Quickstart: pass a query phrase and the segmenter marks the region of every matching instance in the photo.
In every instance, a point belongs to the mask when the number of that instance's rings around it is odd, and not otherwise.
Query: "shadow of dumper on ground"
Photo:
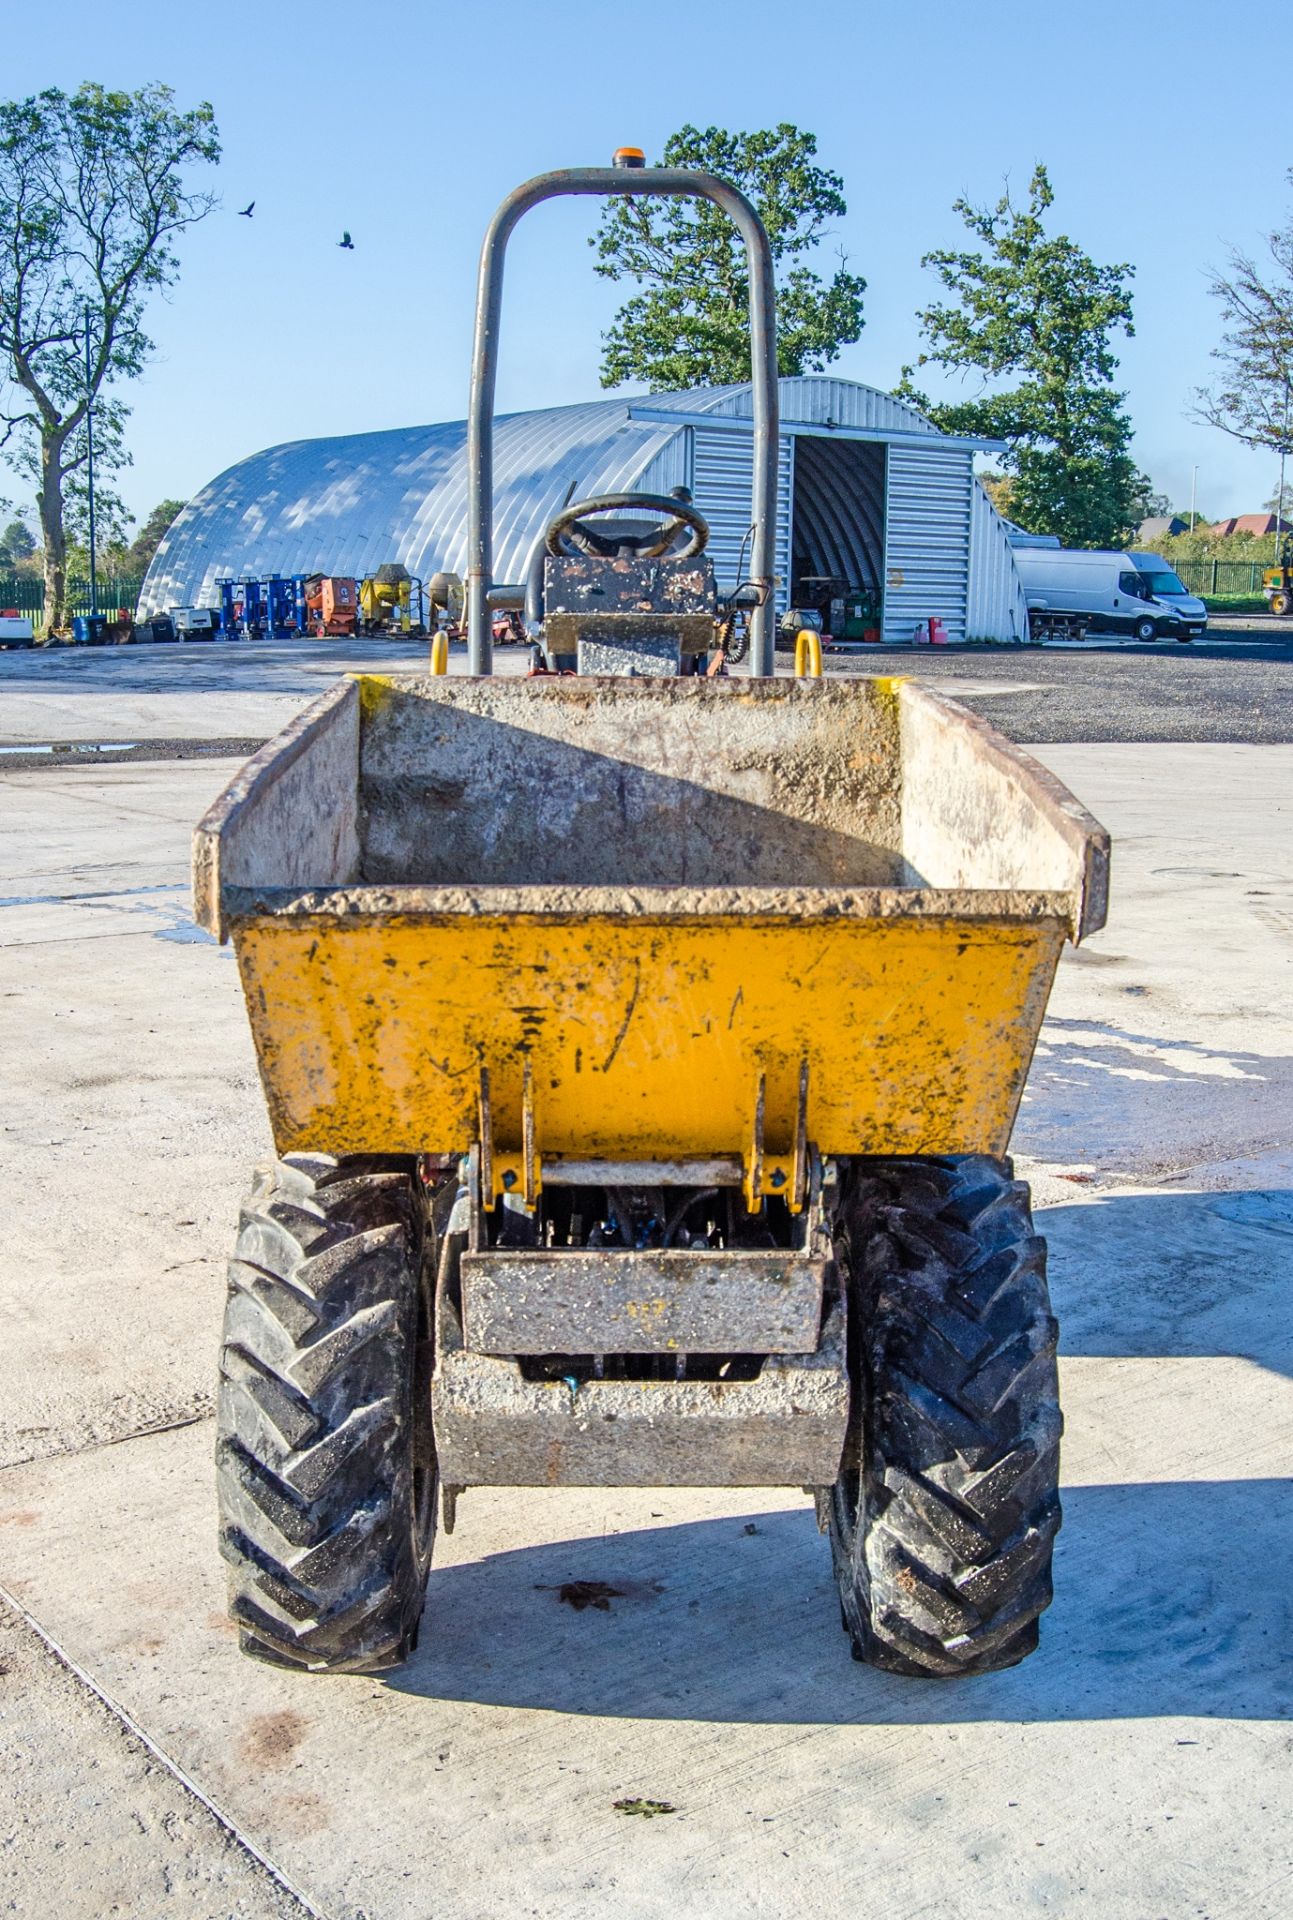
[[[400,1693],[615,1718],[814,1725],[1018,1722],[1186,1717],[1274,1720],[1293,1711],[1293,1669],[1286,1656],[1293,1630],[1293,1482],[1220,1479],[1067,1486],[1056,1558],[1056,1603],[1043,1620],[1041,1651],[1010,1673],[953,1683],[897,1679],[855,1664],[840,1630],[828,1551],[808,1504],[520,1548],[432,1570],[420,1651],[387,1682]],[[1045,1211],[1038,1220],[1051,1242],[1052,1280],[1063,1354],[1074,1357],[1197,1358],[1235,1356],[1278,1375],[1293,1376],[1293,1192],[1254,1194],[1122,1194]],[[605,1611],[560,1604],[562,1583],[592,1579],[618,1590]],[[472,1525],[469,1494],[459,1524]]]

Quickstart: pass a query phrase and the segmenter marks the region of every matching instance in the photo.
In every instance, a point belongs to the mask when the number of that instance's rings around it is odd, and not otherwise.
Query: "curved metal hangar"
[[[944,621],[948,639],[1023,639],[1027,631],[1026,605],[1005,530],[973,473],[973,455],[997,449],[995,442],[942,435],[918,412],[877,389],[824,375],[781,380],[781,475],[776,568],[780,609],[811,597],[802,583],[832,578],[873,595],[885,641],[908,641],[930,617]],[[140,614],[219,601],[216,580],[316,572],[361,577],[394,560],[422,579],[441,569],[463,572],[466,532],[465,422],[287,443],[253,455],[214,479],[186,506],[159,549],[142,588]],[[521,580],[529,547],[566,499],[628,489],[663,492],[686,483],[711,526],[710,549],[721,589],[735,587],[750,519],[751,388],[746,384],[576,405],[499,417],[495,432],[495,578]]]

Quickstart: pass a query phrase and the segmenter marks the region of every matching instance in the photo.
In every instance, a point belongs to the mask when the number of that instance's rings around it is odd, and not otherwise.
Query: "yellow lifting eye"
[[[797,677],[823,677],[823,658],[820,637],[813,629],[803,628],[796,634],[795,673]]]

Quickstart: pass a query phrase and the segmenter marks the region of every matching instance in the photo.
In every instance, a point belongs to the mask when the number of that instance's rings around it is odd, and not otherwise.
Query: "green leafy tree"
[[[997,470],[988,469],[980,473],[978,477],[996,511],[1005,518],[1014,519],[1013,502],[1014,478]]]
[[[710,202],[625,197],[607,201],[596,236],[597,272],[611,281],[634,281],[642,290],[625,301],[605,337],[601,381],[607,388],[638,380],[654,391],[748,381],[751,370],[748,330],[748,277],[743,242],[727,215]],[[829,282],[804,263],[829,226],[847,212],[840,176],[815,164],[816,137],[784,122],[777,127],[744,134],[686,125],[667,139],[661,165],[709,171],[746,193],[765,223],[777,271],[777,354],[782,376],[820,370],[837,358],[841,347],[861,336],[865,279],[848,271],[845,255]]]
[[[186,503],[181,500],[167,498],[160,502],[149,514],[127,550],[124,569],[132,575],[142,576],[147,570],[159,546]]]
[[[123,438],[129,411],[118,397],[103,393],[95,405],[93,416],[95,532],[96,546],[107,558],[107,549],[119,548],[129,540],[133,519],[114,484],[114,476],[133,463]],[[67,442],[67,474],[64,490],[64,530],[68,545],[67,563],[68,579],[88,579],[89,515],[89,476],[87,424],[83,421]],[[22,464],[34,466],[33,449],[29,447],[19,456]],[[74,546],[85,552],[73,559]]]
[[[1065,235],[1048,235],[1044,219],[1055,198],[1044,166],[1035,168],[1025,207],[1016,206],[1008,190],[993,208],[976,208],[962,197],[953,206],[983,251],[937,251],[924,256],[953,301],[933,304],[918,316],[927,345],[916,363],[982,379],[984,389],[970,399],[934,403],[917,389],[908,366],[897,391],[946,431],[999,438],[1007,442],[1001,463],[1011,479],[1010,516],[1030,531],[1055,533],[1070,546],[1121,547],[1134,532],[1145,481],[1129,455],[1132,428],[1112,379],[1118,363],[1109,344],[1114,331],[1132,332],[1131,265],[1100,266]]]
[[[1154,489],[1147,476],[1144,476],[1144,485],[1138,490],[1133,503],[1133,509],[1139,520],[1154,517],[1171,518],[1175,510],[1170,496],[1159,490]]]
[[[14,463],[35,473],[44,549],[47,619],[57,627],[66,617],[67,506],[85,471],[87,406],[93,403],[96,497],[111,512],[110,487],[100,496],[99,481],[122,463],[125,405],[110,388],[139,374],[153,347],[142,325],[146,299],[173,284],[179,274],[175,243],[180,234],[215,208],[213,195],[187,188],[189,169],[217,163],[220,151],[211,106],[177,111],[171,88],[152,84],[130,94],[87,82],[71,95],[52,88],[21,102],[0,103],[0,375],[4,380],[0,439]],[[91,333],[88,380],[84,345],[87,314]]]
[[[1285,520],[1293,503],[1293,489],[1286,482],[1284,463],[1293,451],[1293,221],[1291,217],[1282,228],[1267,234],[1265,261],[1236,249],[1229,253],[1227,272],[1211,274],[1211,290],[1221,307],[1223,327],[1220,343],[1212,355],[1220,364],[1220,376],[1213,388],[1196,390],[1194,415],[1250,447],[1280,455],[1281,487],[1276,489],[1270,509]],[[1283,527],[1276,528],[1270,557],[1278,559]],[[1292,168],[1287,177],[1293,186]]]
[[[21,518],[13,518],[0,533],[0,571],[8,572],[35,553],[36,543],[30,530]],[[10,503],[0,503],[6,506]]]

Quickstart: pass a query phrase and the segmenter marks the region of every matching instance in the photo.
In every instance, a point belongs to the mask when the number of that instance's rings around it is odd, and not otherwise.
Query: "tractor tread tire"
[[[842,1213],[856,1383],[861,1403],[857,1472],[842,1473],[830,1501],[830,1532],[841,1601],[856,1657],[885,1670],[911,1675],[966,1676],[1013,1666],[1036,1647],[1039,1615],[1051,1601],[1051,1547],[1060,1523],[1058,1465],[1061,1430],[1056,1363],[1057,1326],[1050,1310],[1045,1274],[1045,1243],[1033,1233],[1027,1186],[1014,1180],[1011,1162],[974,1156],[956,1159],[855,1161]]]
[[[422,1237],[419,1190],[413,1161],[297,1155],[258,1169],[243,1209],[229,1274],[218,1407],[217,1453],[221,1551],[229,1566],[230,1608],[244,1651],[279,1665],[325,1671],[375,1671],[396,1664],[414,1648],[422,1609],[435,1503],[415,1477],[414,1390],[421,1290]]]

